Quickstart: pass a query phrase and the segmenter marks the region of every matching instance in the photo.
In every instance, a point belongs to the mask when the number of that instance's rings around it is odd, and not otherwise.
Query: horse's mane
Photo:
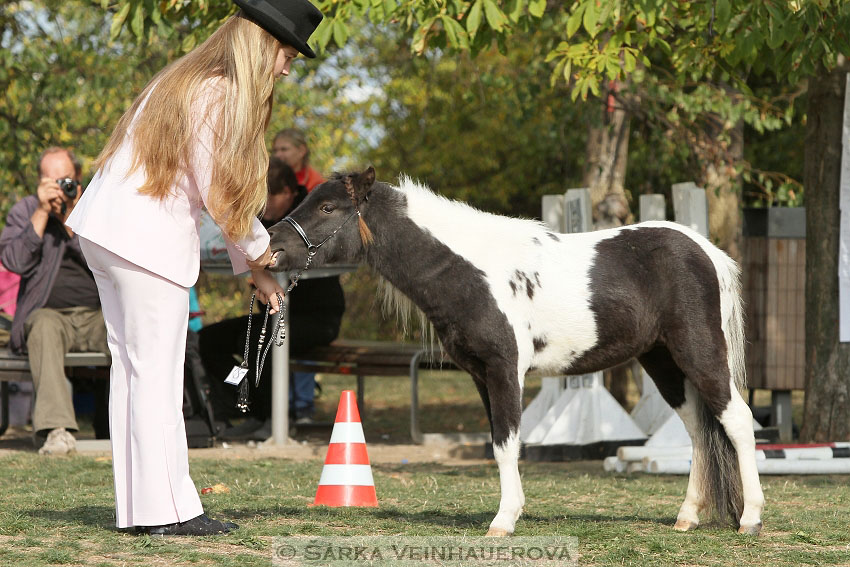
[[[386,315],[395,315],[400,325],[404,336],[409,336],[413,329],[413,325],[417,323],[421,333],[423,346],[429,346],[433,350],[439,340],[433,327],[424,314],[406,295],[384,278],[379,276],[378,293],[382,306],[382,312]],[[501,216],[482,211],[466,203],[448,198],[435,192],[424,184],[406,175],[401,174],[398,179],[398,184],[390,187],[408,196],[414,195],[421,199],[429,200],[436,207],[449,209],[456,215],[475,217],[479,219],[486,217],[488,221],[499,222],[530,222],[536,226],[535,222]]]

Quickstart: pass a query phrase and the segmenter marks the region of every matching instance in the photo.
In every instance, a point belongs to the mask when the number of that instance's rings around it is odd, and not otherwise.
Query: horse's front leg
[[[493,441],[494,456],[499,470],[501,494],[499,511],[491,523],[487,536],[508,536],[514,532],[515,524],[521,514],[525,501],[518,466],[520,447],[519,430],[522,410],[521,391],[515,368],[511,371],[488,369],[486,386]]]

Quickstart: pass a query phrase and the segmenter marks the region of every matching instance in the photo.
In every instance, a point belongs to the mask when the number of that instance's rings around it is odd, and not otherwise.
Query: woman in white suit
[[[284,292],[266,268],[271,261],[268,234],[257,218],[266,200],[268,156],[263,135],[270,116],[275,78],[288,75],[291,62],[297,55],[316,56],[306,43],[323,16],[308,0],[234,0],[242,10],[225,22],[207,41],[157,74],[120,120],[95,165],[99,169],[66,224],[80,236],[82,250],[95,277],[102,303],[112,361],[110,401],[110,416],[117,526],[159,535],[205,535],[228,532],[238,526],[206,517],[188,469],[188,456],[182,412],[183,369],[190,289],[199,273],[199,213],[205,206],[224,232],[235,274],[250,270],[260,299],[271,302],[273,313],[279,308],[275,294]]]

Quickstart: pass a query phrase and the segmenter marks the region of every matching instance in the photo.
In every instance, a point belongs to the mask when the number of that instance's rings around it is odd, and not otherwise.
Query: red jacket
[[[325,181],[319,172],[309,166],[309,165],[296,172],[296,178],[299,184],[305,186],[308,192],[318,185]]]

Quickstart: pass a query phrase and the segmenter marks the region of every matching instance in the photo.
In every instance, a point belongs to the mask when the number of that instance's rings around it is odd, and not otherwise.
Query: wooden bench
[[[457,368],[441,350],[433,350],[422,345],[387,342],[338,340],[326,346],[316,347],[290,356],[290,371],[299,371],[356,376],[358,405],[363,409],[365,393],[364,377],[369,376],[409,376],[411,389],[410,435],[414,442],[422,443],[424,438],[419,423],[418,379],[420,369],[456,370]],[[0,437],[8,427],[8,381],[31,381],[27,357],[13,354],[7,349],[0,349],[0,405],[4,413],[0,425]],[[83,367],[110,367],[110,357],[104,353],[73,352],[67,354],[65,360],[66,372]]]
[[[7,348],[0,348],[0,408],[2,408],[2,421],[0,421],[0,437],[6,432],[9,424],[9,402],[8,381],[32,381],[27,357],[14,354]],[[66,354],[65,361],[66,375],[80,376],[76,369],[83,369],[87,367],[108,368],[111,364],[110,356],[104,353],[94,352],[74,352]]]
[[[456,370],[457,368],[443,351],[414,344],[367,341],[338,340],[326,346],[317,347],[290,355],[290,371],[299,371],[321,373],[330,373],[356,376],[358,407],[364,408],[364,376],[409,376],[411,389],[410,435],[414,442],[422,443],[424,438],[419,425],[418,379],[419,369],[433,369]]]

